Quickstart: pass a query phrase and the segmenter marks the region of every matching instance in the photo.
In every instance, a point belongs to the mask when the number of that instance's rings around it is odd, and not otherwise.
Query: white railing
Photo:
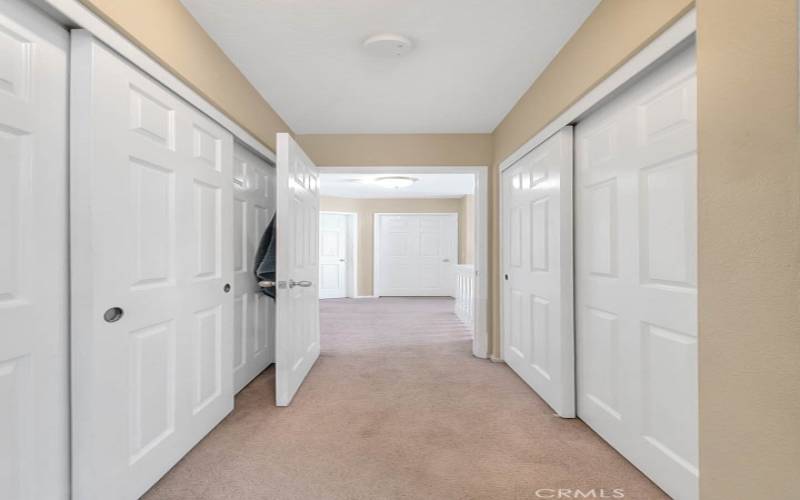
[[[474,310],[475,272],[474,265],[455,265],[456,282],[455,291],[455,313],[460,320],[469,326],[473,326]]]

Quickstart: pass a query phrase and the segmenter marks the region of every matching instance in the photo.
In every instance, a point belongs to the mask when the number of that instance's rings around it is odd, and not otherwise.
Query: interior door
[[[277,323],[276,332],[276,404],[280,406],[288,406],[319,356],[320,349],[319,302],[319,175],[316,167],[289,134],[282,133],[277,135],[277,263],[276,276],[278,287],[276,298]]]
[[[238,392],[267,367],[274,359],[275,305],[273,300],[262,293],[253,271],[255,253],[263,233],[275,212],[275,168],[238,142],[234,146],[233,175],[233,230],[234,252],[233,260],[234,276],[234,336],[233,348],[234,390]]]
[[[71,82],[71,201],[72,323],[73,497],[83,499],[137,499],[233,408],[232,353],[233,260],[232,137],[227,131],[149,78],[84,31],[72,31]]]
[[[440,214],[376,214],[376,289],[376,294],[384,296],[453,296],[455,292],[455,267],[458,257],[458,213],[442,213]]]
[[[64,499],[69,497],[68,358],[68,248],[67,219],[68,159],[67,138],[68,58],[69,36],[65,30],[26,2],[3,0],[0,4],[0,499]]]
[[[578,415],[673,498],[694,499],[698,497],[697,285],[697,196],[696,191],[697,139],[695,53],[693,45],[657,68],[633,86],[580,122],[576,128],[576,285]]]
[[[572,204],[573,130],[568,125],[503,172],[503,335],[503,357],[507,364],[561,416],[568,418],[575,416],[574,366]]]
[[[347,262],[348,224],[348,215],[333,213],[320,213],[320,298],[339,298],[347,296]]]

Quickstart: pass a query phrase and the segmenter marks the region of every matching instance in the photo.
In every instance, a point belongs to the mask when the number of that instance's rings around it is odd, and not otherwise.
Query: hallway
[[[507,366],[472,357],[469,333],[452,313],[453,300],[442,298],[380,298],[321,300],[322,355],[289,408],[274,407],[274,370],[272,366],[236,396],[236,409],[146,494],[146,499],[421,499],[534,499],[539,488],[600,489],[622,488],[626,498],[652,500],[668,497],[580,421],[559,419]]]

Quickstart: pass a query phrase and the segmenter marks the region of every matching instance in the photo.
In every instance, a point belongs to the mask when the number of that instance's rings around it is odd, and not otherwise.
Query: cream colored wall
[[[800,238],[800,143],[798,125],[798,18],[796,0],[755,1],[749,0],[702,0],[698,1],[699,233],[699,357],[701,498],[708,500],[742,498],[779,499],[800,498]]]
[[[487,166],[492,163],[492,136],[488,134],[338,134],[334,135],[298,135],[297,140],[309,156],[317,165],[328,166]]]
[[[125,35],[184,82],[223,112],[230,118],[271,149],[275,149],[275,133],[280,132],[292,132],[287,125],[222,51],[178,0],[81,0],[81,2]]]
[[[460,226],[459,235],[460,239],[459,254],[459,264],[474,264],[475,242],[475,200],[474,195],[466,195],[460,199]]]
[[[360,199],[329,197],[321,197],[320,202],[320,211],[355,212],[358,217],[358,266],[357,275],[358,295],[368,296],[373,294],[373,284],[374,214],[379,213],[435,213],[450,212],[459,214],[459,240],[463,229],[462,201],[458,198],[448,199]]]

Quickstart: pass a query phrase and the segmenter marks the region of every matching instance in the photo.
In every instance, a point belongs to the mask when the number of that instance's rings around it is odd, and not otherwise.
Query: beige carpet
[[[473,358],[468,333],[452,313],[453,301],[448,299],[387,298],[322,300],[322,355],[289,408],[274,407],[274,369],[268,369],[238,395],[235,410],[147,494],[146,499],[537,499],[536,490],[563,488],[589,490],[623,488],[626,499],[666,499],[661,491],[580,421],[560,419],[506,365]]]

